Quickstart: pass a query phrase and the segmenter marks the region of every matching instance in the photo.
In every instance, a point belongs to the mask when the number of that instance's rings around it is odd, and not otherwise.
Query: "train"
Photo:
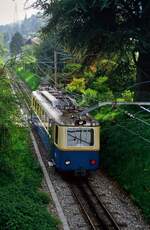
[[[52,88],[48,87],[45,87],[38,90],[32,92],[31,102],[32,114],[32,123],[38,134],[42,140],[42,142],[49,153],[49,157],[50,161],[55,168],[60,172],[66,172],[85,173],[89,171],[97,170],[100,165],[100,126],[99,122],[94,119],[88,114],[80,115],[83,111],[83,109],[79,107],[74,99],[68,95],[57,89]]]

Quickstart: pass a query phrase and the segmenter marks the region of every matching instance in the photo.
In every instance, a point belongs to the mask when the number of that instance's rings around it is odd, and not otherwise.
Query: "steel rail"
[[[76,193],[74,189],[72,189],[73,196],[74,196],[79,204],[82,211],[82,212],[88,221],[88,222],[90,226],[93,230],[97,230],[96,225],[95,227],[95,222],[94,224],[86,208],[82,203],[81,199],[80,198]]]
[[[103,230],[120,230],[120,228],[112,215],[102,202],[98,196],[92,188],[88,181],[85,180],[84,182],[79,180],[79,181],[74,184],[71,185],[71,189],[73,194],[80,206],[82,211],[88,222],[91,228],[91,229],[96,230],[98,229]],[[21,83],[15,82],[17,86],[19,92],[21,92],[23,96],[25,91]],[[25,98],[23,98],[26,106],[29,111],[30,111],[29,108],[30,108],[29,104]],[[80,192],[84,198],[85,201],[83,203],[83,200],[79,194]],[[28,99],[30,99],[30,97],[28,93],[26,92]],[[89,212],[87,208],[87,205],[91,211]],[[78,190],[79,192],[76,191]],[[103,211],[103,216],[102,214]],[[104,215],[105,212],[105,217]]]
[[[44,160],[42,156],[43,156],[43,154],[42,143],[40,143],[38,138],[37,137],[37,133],[36,135],[34,128],[29,126],[30,134],[34,148],[35,152],[36,155],[44,175],[45,181],[47,185],[49,193],[50,193],[54,203],[55,207],[57,211],[57,213],[60,218],[62,226],[64,230],[70,230],[70,226],[69,225],[66,217],[60,203],[56,193],[55,190],[55,189],[51,181],[48,171],[48,169]],[[23,96],[24,94],[22,89],[24,88],[23,85],[20,89],[19,85],[20,86],[16,81],[14,84],[13,82],[13,87],[15,88],[16,92],[22,93]],[[24,103],[24,105],[28,110],[29,106],[25,100],[24,98],[25,105]]]
[[[113,226],[116,230],[120,230],[120,228],[118,224],[114,218],[113,216],[108,209],[103,203],[93,189],[89,183],[89,180],[88,182],[87,180],[86,185],[93,195],[94,197],[95,195],[97,202],[98,200],[98,203],[103,209],[107,216],[111,222]]]
[[[17,81],[15,81],[15,86],[16,86],[19,93],[22,94],[23,98],[23,100],[28,111],[31,112],[30,99],[29,93],[27,93],[27,90],[25,93],[25,88]]]
[[[79,179],[79,181],[75,181],[75,183],[71,184],[70,185],[72,192],[80,207],[84,216],[89,224],[90,228],[94,230],[100,229],[101,230],[120,230],[120,228],[116,221],[108,209],[102,202],[91,186],[88,181],[85,180],[85,181]]]

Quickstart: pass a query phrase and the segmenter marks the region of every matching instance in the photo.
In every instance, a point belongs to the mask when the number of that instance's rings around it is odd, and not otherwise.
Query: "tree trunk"
[[[150,53],[139,53],[139,57],[137,65],[137,82],[138,84],[136,88],[136,100],[139,101],[150,101]]]

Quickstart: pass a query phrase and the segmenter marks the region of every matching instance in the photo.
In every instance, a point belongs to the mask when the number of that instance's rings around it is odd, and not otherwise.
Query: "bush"
[[[85,79],[83,78],[74,78],[72,82],[71,83],[67,85],[66,90],[70,92],[80,93],[84,92],[85,86]]]
[[[150,178],[150,144],[145,140],[150,140],[150,131],[148,126],[141,123],[135,120],[132,120],[126,117],[120,113],[115,117],[115,122],[107,122],[103,124],[102,129],[102,151],[101,149],[103,167],[106,169],[109,174],[116,178],[123,187],[130,193],[131,197],[138,205],[142,210],[146,218],[150,221],[150,188],[149,184]],[[138,116],[145,121],[150,118],[142,114]],[[131,113],[135,112],[136,111],[131,111]]]
[[[27,71],[26,71],[22,68],[18,68],[16,71],[17,75],[20,76],[20,77],[27,85],[31,90],[36,90],[40,83],[40,79],[39,76],[36,75],[31,72]]]
[[[0,112],[0,138],[1,142],[0,149],[0,229],[4,230],[6,229],[10,230],[14,230],[18,229],[25,230],[29,229],[32,230],[40,230],[57,229],[58,221],[55,219],[48,213],[46,205],[47,205],[49,201],[47,197],[48,196],[38,190],[41,185],[42,178],[42,174],[38,163],[33,157],[30,146],[29,135],[29,130],[19,127],[21,122],[19,116],[19,112],[16,106],[16,103],[14,99],[11,94],[11,89],[9,83],[5,78],[1,78],[0,91]]]
[[[76,71],[79,71],[81,67],[81,64],[73,63],[69,63],[71,64],[66,64],[65,69],[64,67],[64,72],[67,73],[72,73]]]

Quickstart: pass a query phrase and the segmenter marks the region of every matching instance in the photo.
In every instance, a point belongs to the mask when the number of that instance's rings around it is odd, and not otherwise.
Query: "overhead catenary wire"
[[[125,130],[134,135],[139,137],[141,139],[150,144],[150,139],[148,139],[137,133],[131,130],[126,127],[119,124],[117,124],[117,126]]]
[[[150,109],[148,109],[142,106],[139,107],[145,111],[150,113]]]
[[[140,122],[148,126],[150,126],[150,122],[149,124],[147,121],[145,121],[142,119],[135,117],[136,116],[127,111],[124,111],[124,112],[127,116]]]
[[[80,113],[80,117],[81,116],[87,113],[91,112],[96,109],[103,107],[103,106],[112,105],[112,107],[114,107],[118,105],[118,106],[121,105],[138,105],[138,106],[142,105],[140,106],[145,105],[150,105],[150,102],[119,102],[113,101],[115,102],[111,101],[106,101],[108,102],[100,102],[97,104],[93,106],[90,106],[92,107],[86,109]]]
[[[42,69],[41,68],[37,63],[36,65],[37,67],[41,72],[42,73],[45,75],[47,75],[47,73]],[[51,78],[49,80],[53,82],[51,83],[55,83],[55,80]]]
[[[109,130],[116,127],[117,126],[123,129],[131,134],[136,136],[138,137],[147,143],[150,144],[150,139],[146,138],[138,133],[118,123],[116,125],[110,128],[105,129],[108,130]],[[150,127],[150,123],[146,121],[145,121],[142,119],[135,116],[135,114],[131,114],[130,112],[126,111],[122,110],[124,109],[116,108],[125,114],[130,118],[143,124]],[[142,106],[144,109],[146,108]],[[142,112],[141,110],[140,112]],[[150,113],[150,110],[149,111]]]
[[[117,126],[125,130],[134,135],[139,137],[141,139],[148,143],[150,143],[150,139],[148,139],[138,133],[131,130],[126,127],[119,124],[117,124]],[[131,118],[139,122],[141,122],[141,123],[150,127],[150,123],[147,123],[149,122],[142,120],[144,119],[138,118],[134,115],[136,114],[131,114],[130,112],[126,111],[124,111],[125,114],[130,118]],[[116,109],[118,109],[122,111],[123,111],[122,109],[118,108]]]

